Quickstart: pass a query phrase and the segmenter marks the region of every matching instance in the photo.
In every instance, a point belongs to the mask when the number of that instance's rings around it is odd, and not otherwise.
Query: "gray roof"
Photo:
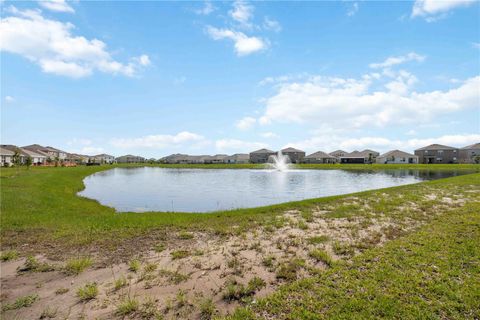
[[[431,144],[431,145],[417,149],[414,151],[431,150],[453,150],[458,149],[453,147],[437,144]]]
[[[381,154],[378,152],[370,149],[366,149],[360,152],[365,153],[370,154],[368,153],[377,154]]]
[[[335,151],[328,153],[331,155],[341,153],[345,153],[343,154],[349,153],[343,150],[339,149],[340,150],[335,150]]]
[[[275,153],[274,151],[264,148],[251,152],[251,154],[258,154],[271,153]]]
[[[0,155],[7,156],[13,156],[14,154],[14,152],[10,150],[6,149],[2,147],[0,147]]]
[[[21,151],[25,154],[26,154],[31,157],[35,157],[37,158],[42,157],[46,158],[48,156],[43,153],[41,153],[37,151],[32,151],[27,149],[21,148]]]
[[[480,149],[480,143],[476,143],[468,146],[464,146],[466,147],[461,148],[462,150],[475,149]]]
[[[318,151],[316,152],[311,154],[305,157],[307,159],[320,159],[324,158],[331,159],[335,159],[337,158],[333,156],[322,151]]]
[[[282,153],[295,152],[304,152],[304,151],[291,147],[286,148],[281,150]]]
[[[234,154],[226,157],[225,159],[229,159],[240,160],[240,159],[247,160],[249,159],[249,155],[248,154],[238,153],[236,154]]]
[[[418,157],[414,155],[400,150],[391,150],[379,156],[379,158],[383,158],[395,156],[393,157]]]
[[[106,154],[99,154],[97,155],[93,156],[95,157],[114,157],[114,156]]]

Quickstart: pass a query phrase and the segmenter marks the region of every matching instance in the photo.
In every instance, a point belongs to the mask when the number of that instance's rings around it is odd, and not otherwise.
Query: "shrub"
[[[189,251],[183,250],[175,250],[177,251],[172,251],[171,254],[173,260],[180,259],[182,259],[190,255]]]
[[[140,270],[141,264],[139,260],[137,259],[131,259],[129,263],[129,270],[136,273],[137,272]]]
[[[33,303],[39,299],[39,297],[36,293],[31,295],[26,296],[22,297],[19,297],[15,302],[10,304],[6,304],[2,306],[2,312],[5,311],[19,309],[25,307],[30,307]]]
[[[6,261],[14,260],[18,258],[18,252],[15,250],[10,250],[8,251],[2,252],[2,254],[0,256],[0,260],[5,262]]]
[[[28,256],[24,265],[24,266],[18,269],[19,272],[45,272],[54,271],[55,267],[45,262],[40,262],[33,256]]]
[[[87,257],[81,257],[79,258],[75,258],[68,260],[64,268],[65,273],[68,275],[77,275],[83,272],[83,271],[91,266],[93,262],[91,258]]]
[[[194,238],[194,235],[192,233],[184,231],[181,231],[178,235],[179,238],[183,240],[186,240]]]
[[[126,286],[127,286],[128,283],[126,278],[123,276],[121,276],[121,277],[115,280],[114,283],[114,287],[115,291],[117,291],[122,288]]]
[[[88,283],[83,287],[78,288],[77,293],[77,297],[79,297],[81,301],[86,301],[94,299],[98,294],[98,287],[96,283],[92,282],[93,283]]]
[[[213,299],[203,299],[205,300],[201,301],[199,306],[200,312],[200,319],[203,320],[209,320],[213,318],[211,317],[215,314],[216,310],[215,306],[212,300]]]
[[[128,315],[135,312],[139,309],[139,301],[133,298],[127,297],[117,306],[117,310],[116,311],[117,315],[124,316]]]
[[[155,252],[159,253],[164,251],[166,248],[165,244],[161,243],[157,244],[154,248]]]
[[[311,244],[318,244],[327,242],[329,239],[329,237],[325,235],[322,235],[318,236],[314,236],[307,239],[307,242]]]

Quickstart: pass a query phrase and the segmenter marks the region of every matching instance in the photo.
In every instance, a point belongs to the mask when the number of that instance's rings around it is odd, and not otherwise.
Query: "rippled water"
[[[390,170],[370,172],[359,172],[339,170],[292,170],[285,172],[268,170],[230,169],[177,169],[146,167],[139,168],[117,168],[96,173],[84,179],[86,188],[78,194],[96,200],[104,205],[112,207],[121,212],[167,211],[184,212],[204,212],[229,209],[254,207],[299,200],[329,196],[414,183],[427,179],[441,178],[456,175],[456,172],[431,172],[408,170]]]

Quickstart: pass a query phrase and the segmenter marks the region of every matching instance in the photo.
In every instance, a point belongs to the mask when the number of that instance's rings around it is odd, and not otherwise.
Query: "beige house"
[[[235,164],[244,164],[249,163],[249,155],[247,154],[238,153],[230,156],[228,156],[224,159],[224,163]]]
[[[418,156],[403,151],[397,150],[393,150],[378,156],[375,161],[379,164],[414,164],[418,163]]]
[[[336,163],[339,161],[336,157],[321,151],[320,151],[313,153],[305,157],[303,160],[304,163],[319,164],[329,164]]]
[[[9,166],[13,165],[13,160],[14,152],[10,150],[0,147],[0,157],[1,165],[2,167]]]
[[[349,152],[347,152],[343,150],[336,150],[334,151],[329,153],[329,155],[333,156],[337,158],[341,158],[340,157],[345,155]]]
[[[116,158],[117,163],[144,163],[146,159],[140,156],[129,155],[125,155]]]
[[[115,163],[115,157],[111,155],[105,154],[94,155],[93,158],[94,162],[102,164],[111,164]]]

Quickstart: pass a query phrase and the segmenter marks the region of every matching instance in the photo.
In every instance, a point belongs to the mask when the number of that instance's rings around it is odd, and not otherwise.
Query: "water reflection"
[[[100,172],[88,177],[84,180],[86,187],[79,195],[98,200],[102,204],[113,207],[118,211],[132,211],[136,212],[151,211],[200,212],[260,206],[298,200],[336,195],[394,186],[414,183],[424,180],[438,179],[458,175],[457,171],[434,171],[401,169],[376,171],[314,170],[292,170],[285,172],[266,170],[242,170],[176,169],[143,167],[141,168],[117,168]]]

